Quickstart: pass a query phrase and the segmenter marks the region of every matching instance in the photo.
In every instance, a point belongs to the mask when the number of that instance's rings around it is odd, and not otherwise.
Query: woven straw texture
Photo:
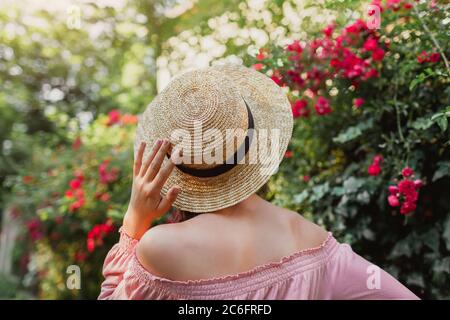
[[[172,185],[179,185],[183,190],[173,205],[179,209],[194,212],[210,212],[231,206],[245,199],[263,186],[274,172],[283,158],[292,133],[293,121],[290,104],[284,92],[268,77],[244,66],[227,64],[186,72],[173,79],[168,85],[149,105],[139,119],[134,148],[135,156],[141,142],[145,141],[149,147],[158,139],[165,138],[170,139],[172,144],[182,147],[185,158],[188,154],[192,162],[184,166],[202,169],[217,166],[217,163],[191,163],[210,153],[215,147],[223,149],[222,163],[228,158],[244,140],[248,125],[248,117],[245,101],[250,109],[253,116],[255,130],[250,149],[243,160],[229,171],[214,177],[195,177],[175,168],[162,190],[164,196]],[[178,140],[174,134],[174,129],[190,133],[191,140]],[[230,129],[238,129],[244,133],[235,137]],[[144,159],[148,157],[151,147],[145,150]],[[275,142],[275,152],[270,152]]]

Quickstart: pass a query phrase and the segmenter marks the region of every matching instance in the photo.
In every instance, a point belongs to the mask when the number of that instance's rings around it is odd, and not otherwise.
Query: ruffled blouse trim
[[[131,237],[123,230],[123,227],[120,227],[119,232],[120,236],[119,241],[119,250],[125,252],[129,252],[133,250],[136,246],[138,242],[138,240]]]
[[[276,262],[270,262],[237,274],[223,276],[206,279],[190,280],[183,281],[164,278],[151,274],[139,261],[135,253],[130,262],[130,273],[149,285],[170,291],[179,298],[185,296],[192,297],[225,298],[230,297],[230,293],[234,296],[267,287],[275,283],[279,283],[295,276],[305,276],[305,272],[314,269],[320,269],[323,265],[327,263],[338,247],[339,244],[330,231],[328,235],[321,245],[311,248],[304,249],[282,258]],[[128,237],[130,242],[136,241],[128,236],[123,232],[120,237]]]

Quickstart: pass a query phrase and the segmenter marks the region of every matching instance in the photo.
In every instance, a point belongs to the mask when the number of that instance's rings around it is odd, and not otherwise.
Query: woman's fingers
[[[170,145],[169,141],[164,139],[160,147],[150,164],[146,171],[144,179],[149,182],[151,182],[157,174],[159,171],[161,167],[161,165],[169,149]]]
[[[181,192],[181,188],[178,186],[174,186],[169,189],[169,190],[166,195],[167,196],[162,197],[162,198],[158,206],[157,211],[160,212],[164,213],[168,211],[172,206],[177,197]]]
[[[163,140],[159,139],[154,143],[152,150],[140,172],[140,176],[143,177],[144,177],[155,156],[160,148]]]
[[[180,157],[180,149],[176,149],[172,154],[170,160],[166,161],[165,165],[161,168],[154,179],[152,183],[155,188],[159,190],[161,190],[164,184],[167,180],[175,166],[175,165]]]
[[[146,143],[145,142],[141,142],[136,158],[134,162],[133,174],[134,176],[138,175],[142,165],[142,159],[144,151],[146,147]]]

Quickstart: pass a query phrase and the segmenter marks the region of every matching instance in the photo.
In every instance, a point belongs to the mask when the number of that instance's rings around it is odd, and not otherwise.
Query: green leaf
[[[316,201],[321,199],[329,190],[329,183],[327,182],[325,183],[320,185],[314,186],[312,190],[313,194],[311,197],[311,201]]]
[[[374,241],[375,239],[375,234],[371,229],[367,228],[363,230],[363,237],[369,240]]]
[[[368,192],[367,191],[363,191],[363,192],[358,193],[356,199],[359,203],[364,204],[368,204],[370,201],[370,196]]]
[[[434,251],[437,252],[439,251],[439,239],[440,237],[438,231],[435,229],[431,229],[431,230],[421,236],[424,242],[424,244]]]
[[[335,196],[339,196],[339,197],[345,194],[345,190],[344,188],[339,186],[340,187],[335,187],[332,189],[331,194]]]
[[[429,68],[428,67],[425,71],[425,73],[421,73],[414,79],[410,82],[409,89],[411,91],[419,84],[429,77],[433,76],[435,74],[433,70]]]
[[[427,116],[416,119],[411,125],[411,127],[417,130],[425,130],[429,128],[433,125],[434,122],[428,117]]]
[[[339,143],[345,143],[350,141],[362,135],[362,132],[360,128],[356,127],[350,127],[344,132],[340,133],[337,137],[333,138],[333,141]]]
[[[450,257],[447,257],[443,259],[436,259],[433,264],[433,272],[438,273],[450,273]]]
[[[448,126],[448,121],[446,117],[443,116],[438,118],[437,117],[436,121],[439,126],[440,127],[442,132],[445,132],[447,130]]]
[[[308,190],[303,190],[301,193],[294,196],[293,199],[296,204],[300,204],[302,203],[308,198],[309,194]]]
[[[406,240],[408,239],[404,239],[400,241],[396,243],[396,244],[392,250],[390,256],[392,258],[397,258],[403,256],[410,257],[412,254],[412,248],[410,245],[409,241]]]
[[[438,118],[443,116],[444,114],[443,112],[439,112],[435,114],[431,117],[431,120],[435,122]]]
[[[409,89],[411,91],[421,82],[420,80],[416,78],[417,79],[414,79],[410,82]]]
[[[372,128],[374,123],[372,119],[362,122],[355,126],[348,127],[345,131],[341,132],[337,137],[333,138],[333,141],[339,143],[345,143],[355,139],[356,138],[362,135],[363,131]]]
[[[423,275],[419,273],[413,273],[409,275],[406,280],[407,284],[412,285],[418,286],[422,288],[426,287],[425,286],[425,283],[423,277]]]
[[[343,187],[344,187],[346,193],[354,193],[360,189],[364,183],[364,180],[360,178],[350,177],[343,183]]]
[[[446,176],[450,176],[450,161],[441,161],[437,163],[437,165],[438,167],[433,176],[432,180],[433,182]]]

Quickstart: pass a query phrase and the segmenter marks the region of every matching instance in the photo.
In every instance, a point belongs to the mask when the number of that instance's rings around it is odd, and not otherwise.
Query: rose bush
[[[450,157],[447,119],[450,115],[448,45],[447,25],[449,18],[448,5],[437,1],[423,2],[389,0],[372,2],[381,10],[381,29],[370,29],[368,22],[360,19],[344,27],[329,25],[321,33],[306,41],[294,40],[285,47],[274,46],[262,48],[256,57],[249,57],[247,63],[259,71],[265,73],[286,90],[291,101],[293,115],[296,119],[294,133],[285,162],[279,173],[271,182],[270,198],[275,202],[298,211],[332,230],[337,237],[352,244],[356,250],[389,271],[423,298],[449,298],[450,266],[450,199],[448,195],[450,180]]]
[[[99,291],[99,284],[102,280],[101,265],[106,253],[117,240],[117,231],[128,203],[131,178],[132,143],[137,117],[114,110],[107,115],[101,116],[86,129],[73,136],[73,142],[54,149],[37,144],[29,145],[34,156],[29,165],[22,168],[24,174],[9,182],[13,185],[13,195],[10,199],[10,208],[18,221],[22,222],[24,226],[18,240],[17,252],[19,272],[27,280],[26,285],[33,290],[42,298],[96,298]],[[81,290],[66,290],[66,270],[69,265],[78,265],[81,270]]]

